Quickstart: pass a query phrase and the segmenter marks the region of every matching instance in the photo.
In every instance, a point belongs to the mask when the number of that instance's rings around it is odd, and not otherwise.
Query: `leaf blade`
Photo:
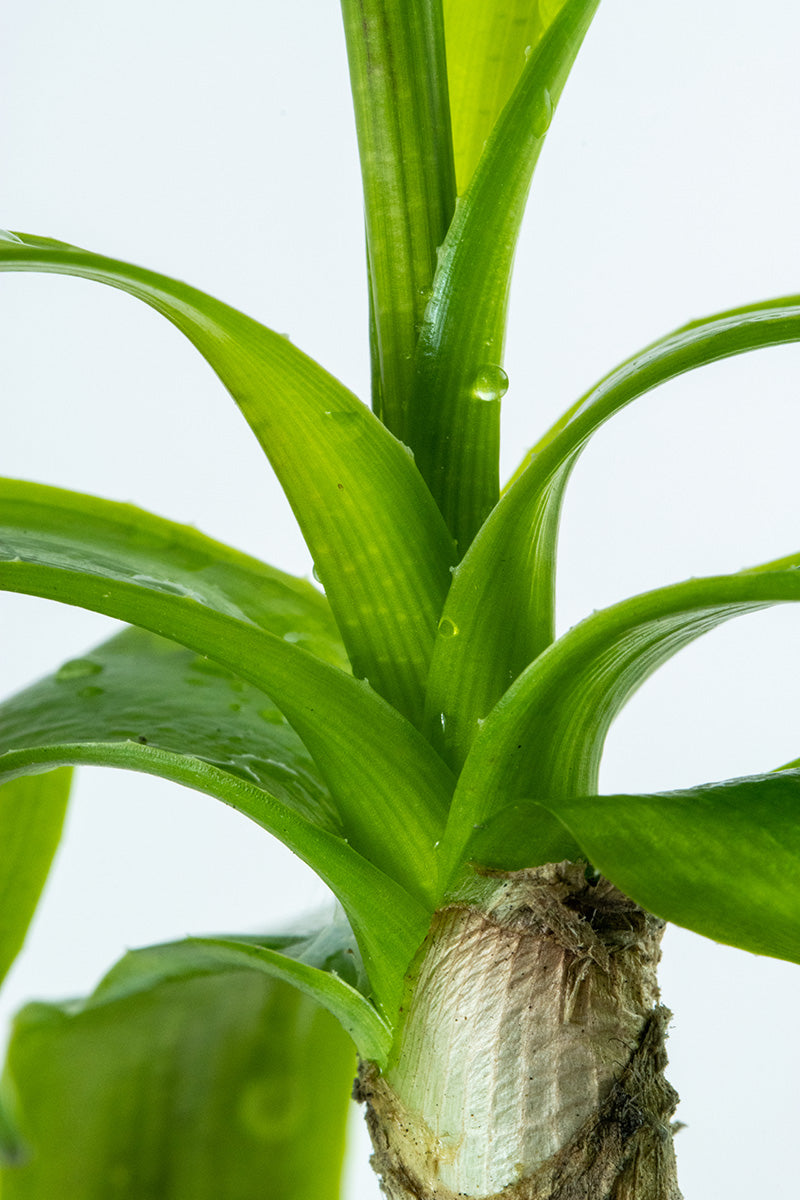
[[[3,849],[0,864],[0,984],[21,949],[48,875],[60,839],[70,791],[71,773],[70,769],[60,769],[34,778],[9,781],[0,786],[0,843]]]
[[[441,712],[446,716],[444,733],[440,724],[434,741],[452,766],[462,765],[479,725],[516,676],[552,642],[556,537],[563,495],[574,464],[592,436],[606,421],[652,389],[688,371],[737,354],[800,340],[800,297],[791,296],[729,310],[689,323],[631,356],[596,384],[545,434],[524,459],[497,506],[456,571],[441,621],[464,632],[464,637],[437,640],[428,683],[428,728],[432,735]]]
[[[455,162],[459,194],[466,189],[493,128],[511,95],[528,58],[563,5],[564,0],[548,0],[534,5],[528,0],[443,0]]]
[[[499,401],[507,386],[502,364],[508,294],[513,255],[531,179],[556,103],[600,0],[568,0],[528,60],[512,96],[497,123],[465,195],[460,200],[443,246],[416,352],[417,372],[409,440],[419,467],[457,543],[461,558],[499,496]]]
[[[352,1045],[330,1015],[286,985],[251,972],[231,971],[225,974],[162,983],[142,993],[99,1006],[30,1005],[17,1019],[5,1076],[17,1093],[18,1119],[32,1153],[28,1163],[2,1171],[3,1195],[16,1200],[66,1193],[92,1200],[166,1195],[195,1200],[234,1192],[243,1199],[262,1195],[266,1177],[277,1200],[338,1199],[345,1117],[354,1064]]]
[[[55,272],[83,277],[124,290],[159,311],[195,345],[228,388],[271,462],[296,515],[328,595],[355,670],[403,712],[421,720],[422,698],[435,629],[449,581],[452,546],[447,530],[407,452],[356,397],[286,339],[215,299],[170,278],[50,240],[18,235],[22,242],[0,242],[0,269]]]
[[[271,695],[308,747],[338,805],[347,835],[357,849],[426,902],[435,872],[435,848],[452,782],[442,762],[411,725],[366,685],[282,639],[212,608],[204,595],[176,595],[171,581],[172,555],[156,542],[149,544],[151,573],[144,579],[130,563],[115,504],[94,500],[95,524],[84,538],[76,527],[67,542],[59,532],[69,494],[61,492],[55,508],[46,489],[24,485],[37,499],[36,511],[26,511],[24,559],[18,556],[0,561],[0,587],[80,605],[144,627],[220,662],[227,670]],[[5,514],[0,493],[0,537],[11,546],[18,533],[12,514]]]
[[[372,407],[400,441],[407,441],[407,405],[413,379],[413,357],[419,327],[436,265],[436,250],[443,240],[454,209],[455,187],[441,6],[430,0],[408,0],[402,4],[386,4],[376,0],[343,0],[342,5],[363,186],[372,326],[371,337],[373,361],[377,366]]]
[[[799,555],[781,561],[778,569],[763,568],[734,575],[692,580],[637,596],[594,614],[573,628],[525,670],[488,717],[469,753],[456,790],[442,847],[450,871],[460,862],[474,825],[482,823],[504,806],[526,796],[547,796],[549,804],[597,792],[597,774],[604,741],[611,722],[643,680],[681,648],[728,619],[775,604],[800,601]]]
[[[593,796],[544,805],[570,830],[594,866],[647,910],[703,935],[748,951],[800,963],[800,772],[792,770],[653,795]]]

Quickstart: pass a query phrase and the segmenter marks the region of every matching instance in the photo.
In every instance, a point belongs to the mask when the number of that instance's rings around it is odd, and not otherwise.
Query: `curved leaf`
[[[609,725],[639,685],[663,663],[691,641],[730,618],[777,603],[800,600],[800,555],[776,564],[783,569],[769,569],[769,563],[756,571],[689,581],[638,596],[596,613],[573,628],[529,666],[494,708],[476,738],[458,782],[443,848],[449,871],[461,860],[475,824],[482,824],[498,810],[525,796],[546,797],[552,811],[557,811],[558,801],[595,793],[601,753]]]
[[[579,844],[560,821],[541,806],[532,802],[521,801],[501,808],[482,823],[474,825],[463,854],[464,862],[502,871],[515,871],[568,860],[574,861],[583,858],[583,852]]]
[[[215,662],[142,630],[129,629],[0,705],[0,781],[17,776],[7,787],[34,790],[51,775],[22,776],[56,763],[103,765],[142,771],[183,784],[222,800],[273,834],[314,869],[339,898],[359,932],[376,994],[389,1010],[396,1001],[397,982],[425,932],[428,916],[405,892],[363,858],[344,840],[336,808],[301,740],[262,691],[225,671]],[[36,819],[36,829],[43,833],[39,808],[18,805],[21,821]]]
[[[436,250],[443,240],[454,209],[455,187],[441,5],[433,0],[405,0],[400,4],[386,4],[384,0],[342,0],[363,185],[372,324],[373,358],[375,365],[373,407],[390,430],[405,442],[408,398],[413,380],[413,353],[436,264]]]
[[[515,245],[531,179],[556,104],[599,0],[568,0],[531,55],[512,96],[497,123],[464,197],[460,200],[443,246],[417,348],[417,376],[410,427],[410,443],[422,472],[463,555],[499,497],[499,401],[508,383],[501,369],[509,283]]]
[[[184,941],[152,947],[130,953],[114,968],[86,1003],[87,1008],[109,1004],[169,981],[245,971],[265,975],[289,984],[327,1009],[352,1039],[362,1058],[384,1062],[391,1043],[391,1030],[375,1009],[355,986],[323,964],[326,958],[309,952],[313,948],[314,938],[296,940],[278,949],[254,939],[222,938],[190,938]],[[339,958],[351,949],[344,938],[337,950]]]
[[[452,783],[443,763],[413,727],[370,689],[368,685],[319,660],[292,643],[209,607],[205,593],[172,582],[172,553],[149,534],[144,525],[137,530],[136,554],[129,557],[130,510],[110,503],[73,496],[32,485],[16,485],[10,489],[11,504],[7,507],[0,489],[0,538],[7,545],[6,558],[0,561],[0,587],[80,605],[152,630],[222,664],[226,669],[270,695],[308,747],[333,796],[345,834],[360,853],[427,902],[435,873],[435,843],[438,838]],[[21,489],[27,498],[23,523],[13,502]],[[147,555],[149,574],[140,574],[141,556]],[[89,506],[92,522],[82,521]]]
[[[327,593],[355,670],[404,713],[420,720],[423,692],[435,630],[449,581],[452,545],[440,516],[407,452],[356,397],[284,338],[215,299],[172,279],[58,242],[16,234],[17,241],[0,241],[0,269],[50,272],[75,275],[119,288],[151,305],[181,330],[204,356],[232,394],[270,460],[294,510]]]
[[[458,629],[461,637],[438,637],[428,684],[429,727],[441,752],[454,766],[461,766],[482,720],[521,671],[552,641],[555,546],[563,492],[576,459],[588,440],[609,418],[654,387],[696,367],[748,351],[800,340],[800,297],[788,297],[723,312],[686,325],[629,358],[596,385],[534,446],[457,570],[439,629]]]
[[[264,629],[347,671],[350,665],[326,598],[306,580],[294,577],[212,539],[192,527],[173,522],[128,504],[111,502],[53,487],[0,477],[0,563],[36,558],[42,544],[42,522],[46,527],[48,553],[53,564],[74,568],[84,545],[96,540],[106,559],[87,558],[94,571],[112,575],[124,565],[126,578],[169,594],[185,596],[219,612]]]
[[[99,1004],[94,996],[82,1005],[30,1005],[16,1018],[4,1083],[16,1093],[16,1115],[28,1148],[27,1160],[1,1171],[3,1200],[41,1200],[46,1196],[69,1196],[89,1200],[142,1200],[146,1197],[175,1200],[217,1200],[222,1196],[261,1200],[266,1183],[273,1200],[338,1200],[347,1108],[355,1063],[351,1042],[328,1013],[286,984],[253,971],[231,968],[152,981],[146,988]]]
[[[71,774],[70,770],[57,770],[29,779],[19,779],[4,783],[0,788],[0,953],[0,984],[20,951],[44,886],[60,838],[70,790]]]
[[[498,117],[510,97],[528,58],[564,4],[562,0],[443,0],[453,139],[458,189],[462,194],[468,184]]]
[[[634,900],[655,914],[715,940],[759,954],[800,962],[800,771],[793,770],[651,795],[593,796],[544,804],[579,842],[591,863]]]
[[[96,762],[106,745],[112,758],[114,744],[140,746],[143,765],[157,751],[198,760],[267,791],[278,814],[287,807],[307,820],[336,834],[343,833],[336,808],[306,748],[284,718],[262,691],[228,673],[216,662],[145,631],[129,628],[84,656],[65,663],[55,673],[0,704],[0,772],[7,754],[22,751],[35,763],[37,749],[52,755],[54,747],[90,745]]]

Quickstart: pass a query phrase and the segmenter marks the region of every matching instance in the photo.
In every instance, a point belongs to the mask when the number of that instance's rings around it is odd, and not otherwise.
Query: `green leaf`
[[[297,645],[211,607],[214,600],[199,583],[191,588],[173,578],[174,542],[165,544],[126,507],[27,484],[4,484],[0,486],[0,540],[6,544],[5,559],[0,561],[0,588],[80,605],[146,628],[210,658],[272,697],[308,748],[333,797],[345,835],[356,850],[427,903],[432,894],[435,871],[435,849],[453,782],[443,763],[412,726],[363,682],[312,656]],[[140,573],[143,559],[148,563],[147,574]]]
[[[600,759],[608,727],[638,686],[664,662],[699,636],[731,618],[778,603],[800,600],[800,559],[799,555],[749,572],[690,581],[634,597],[595,614],[574,627],[527,668],[492,711],[477,736],[459,779],[442,848],[450,872],[461,860],[473,829],[506,805],[524,797],[545,797],[553,812],[559,801],[595,793]]]
[[[59,1196],[93,1200],[251,1200],[338,1200],[347,1107],[355,1064],[351,1042],[329,1014],[290,986],[253,971],[230,969],[221,972],[154,981],[147,989],[102,1003],[27,1006],[16,1019],[6,1070],[6,1084],[16,1092],[16,1115],[29,1149],[26,1163],[2,1170],[3,1200],[36,1200]]]
[[[405,892],[362,858],[344,839],[336,807],[301,741],[263,692],[224,671],[217,663],[144,631],[130,629],[0,705],[0,781],[58,763],[99,765],[137,770],[169,779],[222,800],[276,836],[321,876],[346,908],[362,940],[377,994],[386,1005],[394,1004],[395,976],[401,974],[425,931],[425,915]],[[14,821],[43,834],[49,829],[41,823],[41,808],[19,796]],[[32,791],[46,783],[51,775],[36,775],[5,786]],[[25,845],[25,860],[35,865],[32,846]],[[23,864],[10,858],[16,876]],[[9,918],[13,910],[9,902],[3,907]]]
[[[563,0],[443,0],[451,115],[456,172],[459,194],[466,189],[497,119],[510,96],[529,57],[564,4]]]
[[[261,824],[272,814],[273,832],[281,828],[280,814],[287,808],[315,825],[340,835],[342,831],[336,807],[306,748],[264,692],[226,672],[218,663],[145,631],[130,628],[83,656],[65,663],[54,674],[0,704],[0,773],[8,753],[18,762],[22,750],[31,764],[37,763],[37,749],[45,762],[62,748],[88,746],[94,762],[101,761],[103,746],[109,750],[111,764],[116,744],[139,755],[143,770],[151,760],[156,771],[165,754],[191,758],[198,768],[202,762],[268,792]]]
[[[436,264],[436,250],[443,240],[454,210],[455,188],[441,5],[434,0],[405,0],[388,4],[383,0],[342,0],[363,183],[372,324],[372,352],[375,365],[373,407],[392,433],[406,442],[407,405],[414,374],[413,355]]]
[[[549,863],[580,859],[583,855],[580,846],[560,821],[539,805],[531,802],[522,802],[502,807],[484,822],[474,826],[462,856],[466,863],[496,870],[509,871],[523,870]]]
[[[59,843],[70,790],[71,774],[70,770],[57,770],[29,779],[17,779],[0,786],[0,843],[2,850],[0,861],[0,984],[5,977],[22,946],[37,905]]]
[[[715,940],[759,954],[800,962],[800,771],[793,770],[652,795],[595,796],[544,803],[579,842],[592,864],[635,901],[655,914]]]
[[[568,0],[531,55],[512,96],[497,123],[465,195],[460,200],[442,249],[417,349],[417,376],[409,441],[421,470],[463,555],[499,497],[499,401],[508,383],[501,368],[510,276],[516,242],[531,179],[556,104],[599,0]]]
[[[58,242],[14,234],[22,241],[0,241],[0,269],[70,274],[108,284],[134,295],[161,313],[189,338],[226,385],[268,456],[294,510],[327,593],[356,674],[368,678],[375,689],[406,714],[421,720],[423,691],[437,622],[449,581],[452,546],[444,524],[407,452],[356,397],[284,338],[217,300],[172,279]]]
[[[384,1062],[391,1044],[391,1030],[356,985],[358,973],[351,933],[342,921],[333,927],[302,939],[295,938],[277,946],[261,939],[219,938],[195,938],[134,951],[125,956],[101,983],[84,1007],[107,1005],[169,981],[245,971],[265,975],[291,985],[329,1011],[352,1039],[362,1059]],[[350,974],[351,980],[342,977],[342,970]]]
[[[57,488],[0,478],[0,563],[37,557],[42,542],[41,522],[46,522],[48,550],[53,562],[72,570],[84,544],[96,539],[106,545],[110,564],[106,573],[112,575],[123,554],[127,573],[132,580],[167,593],[189,597],[219,612],[264,629],[347,671],[348,659],[327,600],[308,581],[289,575],[204,535],[191,526],[181,525],[127,504],[109,502]],[[94,571],[104,571],[103,563],[93,562]],[[56,539],[64,545],[60,552]]]
[[[584,395],[532,449],[455,574],[439,631],[459,630],[459,637],[438,636],[428,684],[429,730],[438,748],[453,766],[461,767],[482,720],[524,668],[552,641],[556,539],[562,498],[571,471],[583,447],[606,420],[655,387],[691,369],[748,351],[800,340],[800,297],[794,296],[730,310],[684,326],[626,360]]]

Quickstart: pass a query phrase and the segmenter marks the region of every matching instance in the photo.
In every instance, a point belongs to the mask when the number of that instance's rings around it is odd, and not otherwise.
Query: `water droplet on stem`
[[[485,364],[479,371],[473,382],[472,389],[472,394],[475,399],[488,402],[499,401],[508,389],[509,383],[508,376],[501,366],[494,364]]]

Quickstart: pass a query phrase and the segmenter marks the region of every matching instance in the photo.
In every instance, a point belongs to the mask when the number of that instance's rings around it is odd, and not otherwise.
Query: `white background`
[[[368,376],[360,194],[343,44],[336,0],[231,0],[225,5],[169,0],[108,4],[98,0],[31,0],[7,9],[0,37],[2,225],[73,242],[187,279],[281,330],[364,396]],[[674,0],[669,4],[603,0],[545,146],[518,255],[507,364],[512,385],[505,402],[507,471],[552,418],[618,360],[687,319],[741,303],[800,290],[800,247],[797,239],[800,11],[786,0]],[[311,567],[285,503],[239,414],[206,365],[167,323],[132,299],[96,285],[62,278],[4,276],[0,290],[2,418],[0,472],[137,502],[303,574]],[[734,569],[799,549],[797,455],[800,352],[792,346],[723,363],[659,390],[598,435],[574,477],[564,522],[560,595],[562,625],[623,596],[688,576]],[[195,932],[276,926],[325,902],[325,891],[308,871],[237,815],[210,800],[143,777],[88,770],[81,777],[64,844],[27,946],[2,996],[5,1015],[25,999],[86,992],[124,948]],[[798,970],[670,930],[663,963],[663,998],[675,1010],[670,1077],[681,1093],[680,1178],[687,1200],[795,1197]],[[737,621],[684,653],[638,694],[610,734],[603,790],[655,790],[765,770],[800,755],[800,613],[790,609]],[[106,636],[110,621],[23,598],[2,600],[1,691],[11,691]],[[377,1196],[362,1150],[348,1180],[348,1200]]]

